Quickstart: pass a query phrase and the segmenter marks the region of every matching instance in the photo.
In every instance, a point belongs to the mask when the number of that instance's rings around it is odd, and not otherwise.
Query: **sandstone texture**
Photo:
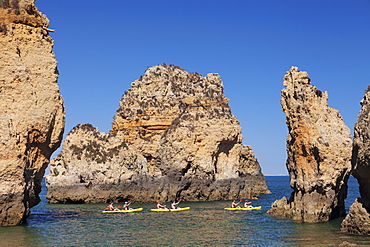
[[[101,133],[89,124],[76,126],[65,139],[61,154],[52,161],[50,174],[47,178],[48,193],[47,198],[52,203],[123,201],[132,198],[138,202],[152,202],[156,200],[166,201],[181,197],[186,200],[197,201],[230,199],[257,196],[262,193],[269,193],[259,165],[250,146],[242,144],[241,128],[237,119],[231,112],[227,99],[223,93],[223,84],[218,74],[209,74],[204,77],[196,73],[189,73],[178,67],[171,65],[162,64],[147,69],[144,75],[132,83],[132,88],[126,91],[120,102],[109,134]]]
[[[352,164],[353,168],[352,175],[358,180],[361,198],[358,198],[350,208],[349,214],[346,217],[342,224],[342,231],[354,234],[365,235],[370,235],[370,156],[370,91],[370,85],[365,92],[364,98],[361,102],[362,107],[358,117],[358,120],[354,128],[354,135],[352,159]]]
[[[0,226],[7,226],[22,224],[29,215],[29,209],[37,204],[40,200],[38,195],[41,189],[41,181],[51,155],[60,145],[64,128],[64,122],[65,116],[63,102],[57,82],[58,75],[56,59],[52,49],[53,41],[48,34],[48,19],[38,11],[34,5],[34,1],[18,0],[0,0],[0,7],[0,146]]]
[[[293,190],[289,199],[283,198],[274,202],[268,213],[293,219],[298,221],[309,222],[324,222],[336,217],[345,215],[344,199],[347,193],[347,181],[351,171],[351,158],[352,142],[349,128],[345,125],[338,111],[328,106],[328,93],[320,91],[311,84],[307,72],[299,71],[297,67],[292,67],[285,76],[283,84],[286,88],[282,90],[281,104],[283,110],[286,114],[286,122],[288,127],[287,148],[288,157],[286,164],[290,177],[290,184]]]
[[[344,232],[352,234],[361,235],[370,235],[370,215],[368,209],[363,205],[365,205],[361,198],[357,198],[356,200],[351,206],[349,210],[349,214],[346,216],[341,225],[341,231]]]

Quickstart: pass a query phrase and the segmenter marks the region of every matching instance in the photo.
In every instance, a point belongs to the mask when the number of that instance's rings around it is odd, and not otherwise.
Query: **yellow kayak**
[[[143,210],[143,208],[135,208],[137,209],[122,210],[105,210],[101,212],[103,213],[128,213],[135,212],[139,212]]]
[[[258,207],[242,208],[223,208],[226,210],[261,210],[262,206],[258,206]]]
[[[180,211],[185,211],[190,209],[190,207],[183,207],[185,208],[170,209],[151,209],[151,211],[160,212],[165,212]]]

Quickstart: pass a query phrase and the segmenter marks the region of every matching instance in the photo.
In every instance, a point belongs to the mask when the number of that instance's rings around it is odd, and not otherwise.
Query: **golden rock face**
[[[60,145],[64,128],[64,120],[65,116],[63,102],[57,82],[58,75],[56,67],[57,63],[52,49],[53,41],[48,34],[47,27],[49,22],[45,16],[38,12],[32,1],[9,1],[3,0],[0,7],[0,105],[0,142],[2,146],[0,150],[0,226],[15,225],[22,223],[28,216],[30,207],[36,205],[39,201],[38,195],[41,189],[41,180],[51,155]]]
[[[346,183],[351,171],[351,163],[352,143],[350,131],[343,121],[337,110],[330,108],[327,103],[328,97],[327,92],[321,92],[314,86],[310,84],[310,80],[306,72],[299,71],[297,67],[292,67],[285,76],[283,84],[286,88],[281,91],[282,95],[281,102],[283,110],[286,114],[286,120],[289,132],[287,139],[287,146],[288,156],[286,165],[290,176],[290,184],[294,191],[288,201],[284,198],[274,203],[269,213],[307,222],[321,222],[345,215],[344,201],[347,188]]]
[[[348,233],[360,235],[370,235],[370,164],[370,147],[370,127],[370,85],[366,90],[363,98],[360,103],[361,103],[362,107],[358,116],[358,120],[354,128],[354,133],[352,163],[353,168],[352,175],[358,180],[361,197],[356,199],[356,200],[351,206],[349,211],[342,223],[341,231]]]
[[[75,128],[67,137],[63,145],[62,155],[52,162],[51,174],[48,178],[48,197],[51,202],[67,202],[67,197],[86,202],[104,202],[108,200],[121,200],[133,195],[136,201],[172,200],[180,196],[187,200],[197,201],[230,199],[238,197],[247,197],[269,192],[258,162],[251,148],[242,144],[241,128],[237,119],[231,112],[227,99],[223,93],[223,84],[219,75],[211,73],[204,77],[196,73],[189,73],[177,66],[162,64],[147,69],[144,75],[132,83],[132,88],[126,92],[120,102],[109,134],[103,134],[80,126]],[[97,192],[98,187],[109,187],[111,190]],[[78,194],[71,190],[71,185],[80,188]],[[75,159],[77,153],[81,154],[79,160]],[[128,146],[121,150],[122,143]],[[71,184],[63,183],[67,178]],[[92,151],[87,147],[96,147]],[[117,150],[117,153],[109,150]]]

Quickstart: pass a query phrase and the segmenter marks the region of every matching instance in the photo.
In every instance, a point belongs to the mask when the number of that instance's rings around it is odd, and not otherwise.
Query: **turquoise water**
[[[144,207],[143,211],[138,213],[124,214],[102,214],[101,210],[105,208],[106,204],[73,204],[67,205],[47,204],[45,198],[46,192],[44,187],[41,197],[43,201],[32,209],[27,225],[14,227],[0,227],[0,246],[337,246],[345,241],[362,245],[370,245],[370,237],[347,235],[339,231],[341,219],[334,220],[327,223],[312,224],[304,223],[296,223],[286,219],[276,218],[265,214],[272,202],[290,194],[289,177],[266,176],[268,187],[274,193],[270,195],[263,195],[257,200],[252,200],[254,206],[262,205],[263,209],[258,211],[226,211],[222,209],[230,203],[225,201],[213,202],[181,202],[182,206],[190,206],[192,210],[179,212],[151,212],[150,208],[154,207],[154,204],[132,204],[133,207]],[[351,178],[349,182],[350,189],[346,205],[350,205],[358,195],[358,186],[356,180]]]

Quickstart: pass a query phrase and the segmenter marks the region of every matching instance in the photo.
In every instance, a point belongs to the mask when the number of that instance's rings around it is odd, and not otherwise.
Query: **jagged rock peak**
[[[38,195],[41,189],[41,181],[51,155],[60,145],[64,129],[64,113],[63,100],[60,94],[57,82],[58,75],[56,59],[52,49],[53,42],[46,28],[49,22],[47,18],[37,11],[33,1],[1,0],[0,5],[0,105],[1,110],[0,140],[2,147],[0,151],[0,186],[1,190],[0,197],[0,225],[4,226],[17,225],[23,223],[29,215],[30,208],[37,204],[40,200]]]
[[[196,105],[203,104],[201,105],[227,104],[228,100],[223,94],[223,84],[219,75],[214,73],[203,77],[197,73],[189,73],[177,66],[164,64],[148,68],[143,76],[131,84],[132,88],[126,92],[124,96],[120,102],[120,106],[115,117],[115,121],[111,124],[113,133],[121,128],[117,125],[121,118],[128,120],[132,120],[132,116],[138,117],[145,116],[145,118],[154,118],[158,115],[164,116],[162,110],[174,113],[180,111],[180,108],[190,104]],[[151,112],[155,108],[160,108],[160,112]],[[134,106],[135,111],[126,109]]]
[[[349,213],[342,223],[342,231],[354,234],[365,235],[370,235],[370,161],[370,153],[369,155],[370,146],[370,86],[368,86],[360,103],[362,107],[359,114],[357,123],[355,124],[354,131],[353,149],[352,156],[353,176],[358,180],[361,198],[358,198],[350,208]]]
[[[290,86],[288,85],[301,84],[310,84],[310,78],[308,77],[308,73],[304,71],[299,71],[298,67],[292,66],[291,68],[284,77],[284,79],[283,86],[288,87]]]
[[[47,28],[49,25],[49,21],[47,17],[40,12],[39,12],[37,8],[34,4],[35,0],[0,0],[0,32],[6,33],[12,30],[11,26],[7,26],[12,23],[24,24],[33,27],[43,27],[47,32]]]
[[[158,81],[154,79],[156,78],[161,80],[165,79],[169,79],[171,77],[177,77],[185,80],[181,81],[172,81],[180,84],[184,83],[191,83],[196,81],[203,76],[197,73],[190,73],[186,71],[182,68],[174,65],[168,65],[164,62],[163,64],[147,68],[144,75],[138,80],[130,85],[134,88],[142,84],[146,84],[154,82],[154,83]],[[217,73],[211,73],[206,76],[211,81],[219,84],[223,86],[221,79]],[[187,81],[186,79],[191,79]],[[194,79],[192,80],[192,76]]]
[[[276,215],[280,215],[297,220],[309,222],[319,222],[345,215],[344,201],[347,189],[347,180],[351,170],[350,158],[352,141],[349,128],[345,125],[338,111],[329,107],[327,103],[328,97],[327,92],[322,92],[312,85],[306,72],[299,71],[297,67],[292,67],[284,77],[284,84],[286,88],[281,91],[282,96],[281,101],[282,108],[286,115],[286,121],[289,132],[287,139],[287,148],[288,156],[286,164],[290,177],[290,184],[293,190],[289,200],[284,198],[273,203],[269,213]],[[310,200],[310,204],[304,203]]]
[[[105,139],[87,133],[95,130],[79,127],[70,132],[64,142],[61,155],[51,163],[51,173],[47,180],[49,202],[105,202],[111,200],[119,201],[132,196],[136,201],[148,202],[157,200],[168,201],[180,196],[185,199],[194,201],[219,200],[254,196],[264,193],[269,193],[258,162],[250,146],[242,145],[241,128],[236,116],[232,115],[227,99],[223,93],[223,85],[220,77],[216,74],[209,74],[204,77],[196,73],[190,73],[176,66],[163,64],[146,69],[144,75],[132,83],[132,88],[125,92],[121,100],[112,125],[112,129]]]
[[[122,98],[112,124],[112,128],[111,133],[120,132],[124,134],[124,139],[130,146],[134,145],[137,150],[143,150],[145,144],[146,153],[153,156],[155,151],[159,148],[159,141],[163,133],[172,125],[174,120],[186,113],[188,108],[194,108],[199,109],[197,115],[198,119],[202,114],[202,108],[209,108],[214,110],[208,112],[214,115],[223,115],[223,117],[232,118],[240,132],[241,129],[237,121],[236,117],[231,114],[231,110],[228,104],[228,100],[223,93],[223,84],[218,74],[208,74],[205,78],[197,73],[191,73],[187,72],[183,69],[173,65],[162,64],[147,69],[144,75],[132,83],[132,88],[127,91]],[[150,141],[151,145],[147,145]]]

